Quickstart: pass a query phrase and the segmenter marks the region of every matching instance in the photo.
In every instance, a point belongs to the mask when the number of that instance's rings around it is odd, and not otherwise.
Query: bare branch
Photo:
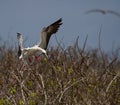
[[[42,75],[40,74],[38,74],[41,80],[43,90],[45,98],[45,100],[44,105],[47,105],[47,99],[48,101],[47,97],[47,93],[45,89],[44,81]]]
[[[119,72],[115,75],[117,76],[113,76],[115,77],[111,80],[106,89],[106,94],[108,92],[112,84],[117,78],[118,76],[119,78],[120,74]]]

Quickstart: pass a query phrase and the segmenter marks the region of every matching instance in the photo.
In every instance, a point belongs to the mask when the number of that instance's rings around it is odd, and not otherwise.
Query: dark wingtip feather
[[[48,48],[47,47],[51,36],[57,32],[60,26],[61,24],[62,26],[62,18],[59,19],[53,23],[48,26],[44,28],[43,27],[42,33],[44,32],[45,34],[41,34],[42,36],[42,40],[39,46],[44,49]]]
[[[62,18],[59,19],[47,27],[46,29],[48,29],[48,32],[50,36],[58,31],[58,30],[60,26],[61,24],[62,26]]]
[[[60,18],[60,19],[50,25],[51,26],[56,24],[60,25],[64,24],[60,22],[62,22],[62,18]]]

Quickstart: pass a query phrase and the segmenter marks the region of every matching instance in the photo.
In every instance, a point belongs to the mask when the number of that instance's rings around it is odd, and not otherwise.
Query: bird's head
[[[18,58],[20,59],[22,56],[22,40],[23,42],[22,35],[19,33],[17,33],[18,45]]]
[[[20,39],[22,39],[22,35],[19,33],[17,33],[17,37],[18,41]]]

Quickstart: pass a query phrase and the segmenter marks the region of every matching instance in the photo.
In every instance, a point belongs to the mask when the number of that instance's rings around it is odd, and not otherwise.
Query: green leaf
[[[10,93],[13,94],[17,93],[16,92],[16,89],[13,87],[10,88]]]
[[[0,101],[0,105],[4,105],[5,103],[5,102],[4,98],[1,98]]]
[[[68,74],[72,74],[73,73],[73,69],[72,68],[68,68]]]

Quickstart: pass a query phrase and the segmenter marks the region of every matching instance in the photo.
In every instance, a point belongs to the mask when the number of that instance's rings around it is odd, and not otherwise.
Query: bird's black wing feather
[[[61,24],[62,26],[62,18],[60,18],[60,19],[48,26],[43,28],[41,34],[41,41],[39,45],[39,47],[44,48],[42,49],[47,49],[47,48],[51,35],[55,34],[58,30],[60,26]]]

